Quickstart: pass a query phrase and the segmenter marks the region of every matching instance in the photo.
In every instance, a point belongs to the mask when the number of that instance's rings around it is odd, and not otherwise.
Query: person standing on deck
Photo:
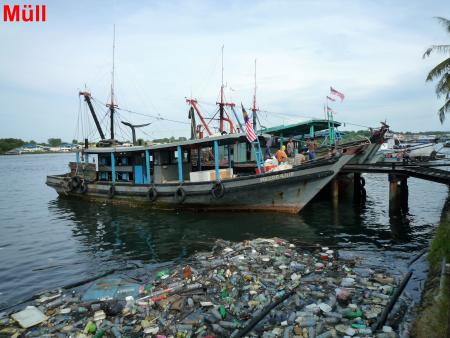
[[[314,138],[310,139],[308,138],[306,142],[306,145],[308,149],[309,159],[310,160],[314,160],[316,157],[316,151],[318,147],[318,145]]]
[[[266,147],[265,154],[267,158],[271,158],[272,156],[271,149],[273,141],[273,139],[272,135],[268,135],[268,137],[266,139]]]
[[[287,156],[285,152],[286,146],[283,145],[276,153],[275,156],[278,162],[281,163],[286,162],[287,160]]]
[[[286,153],[288,157],[293,157],[294,155],[294,144],[291,137],[290,139],[289,137],[289,140],[286,146]]]

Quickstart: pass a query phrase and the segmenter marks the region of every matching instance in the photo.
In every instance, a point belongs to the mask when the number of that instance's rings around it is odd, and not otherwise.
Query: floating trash
[[[144,336],[161,337],[280,337],[287,338],[298,336],[305,338],[357,337],[395,337],[395,333],[390,326],[383,326],[382,332],[376,333],[372,331],[396,288],[395,280],[384,271],[374,271],[357,265],[357,261],[339,260],[336,252],[326,247],[307,250],[278,238],[270,239],[257,239],[240,243],[218,241],[213,252],[196,254],[184,265],[155,272],[146,271],[132,282],[126,278],[103,278],[93,282],[86,287],[69,290],[65,294],[59,291],[42,295],[36,299],[35,304],[0,321],[0,335],[99,337],[140,337]],[[136,280],[146,281],[139,284]]]

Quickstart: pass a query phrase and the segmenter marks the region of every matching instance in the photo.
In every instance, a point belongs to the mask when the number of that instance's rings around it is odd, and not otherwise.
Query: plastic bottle
[[[183,268],[183,278],[186,279],[191,279],[192,275],[192,270],[190,266],[188,265]]]

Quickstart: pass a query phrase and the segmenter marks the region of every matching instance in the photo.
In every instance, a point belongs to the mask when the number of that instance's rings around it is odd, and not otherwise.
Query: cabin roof
[[[175,150],[179,144],[183,149],[190,148],[195,148],[198,146],[206,147],[213,146],[214,141],[218,141],[218,145],[226,145],[233,144],[237,142],[247,142],[246,135],[245,133],[236,133],[234,134],[230,134],[207,137],[201,139],[195,140],[179,141],[171,143],[157,144],[150,145],[146,146],[137,146],[127,147],[121,146],[94,148],[84,149],[84,153],[91,153],[96,154],[100,153],[123,152],[131,152],[149,150]],[[259,135],[260,141],[265,135]]]
[[[282,125],[261,129],[261,133],[262,132],[266,134],[271,134],[277,136],[289,137],[294,136],[309,134],[311,126],[314,126],[314,130],[315,132],[328,129],[329,127],[328,125],[329,121],[324,119],[311,119],[313,120],[286,125]],[[342,124],[334,120],[334,127],[338,127]]]

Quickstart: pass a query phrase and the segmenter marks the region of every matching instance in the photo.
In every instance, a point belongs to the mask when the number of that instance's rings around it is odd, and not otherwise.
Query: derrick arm
[[[194,108],[198,115],[201,121],[209,136],[213,135],[212,134],[211,130],[210,130],[208,125],[204,119],[197,105],[197,101],[193,99],[186,99],[186,102],[189,104]]]
[[[87,103],[95,123],[98,131],[102,140],[106,139],[105,138],[104,134],[97,117],[91,101],[91,96],[89,92],[79,92],[79,95],[82,95]]]
[[[131,128],[132,132],[132,136],[133,140],[132,141],[134,146],[136,143],[136,135],[135,128],[138,128],[147,126],[151,124],[152,123],[148,123],[139,125],[132,125],[132,124],[127,122],[121,121],[121,123]]]

